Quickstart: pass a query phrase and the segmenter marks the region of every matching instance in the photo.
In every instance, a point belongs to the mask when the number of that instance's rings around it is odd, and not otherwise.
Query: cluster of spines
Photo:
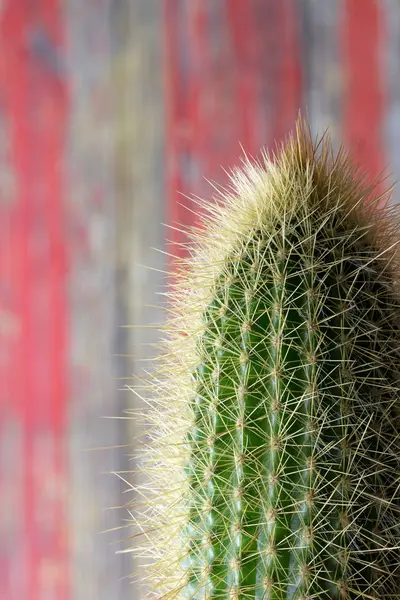
[[[151,523],[158,539],[150,537],[149,554],[156,557],[154,568],[156,585],[172,598],[254,600],[362,598],[396,599],[399,585],[399,384],[399,312],[394,275],[395,248],[381,237],[389,232],[395,243],[397,232],[388,221],[388,213],[375,205],[369,217],[360,208],[366,188],[356,182],[344,156],[330,163],[326,145],[319,155],[302,128],[275,163],[268,162],[260,169],[249,165],[245,174],[236,175],[237,196],[227,198],[224,207],[217,207],[203,238],[176,294],[179,307],[162,374],[156,378],[158,407],[151,415],[158,428],[147,464],[154,478],[154,502],[150,502],[140,525],[145,533]],[[248,211],[240,216],[236,209],[240,205]]]

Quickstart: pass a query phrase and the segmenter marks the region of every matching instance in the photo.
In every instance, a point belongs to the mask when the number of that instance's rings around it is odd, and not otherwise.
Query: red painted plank
[[[181,210],[177,202],[178,191],[183,191],[182,173],[179,167],[179,158],[185,151],[187,134],[185,127],[188,123],[185,86],[186,82],[182,65],[183,57],[180,50],[181,43],[180,39],[183,34],[180,25],[178,16],[182,14],[182,0],[167,0],[164,4],[164,20],[165,58],[164,83],[166,90],[165,102],[166,130],[166,167],[167,195],[171,200],[168,205],[168,223],[173,224],[180,222]],[[178,256],[181,252],[177,246],[183,237],[177,231],[171,230],[169,234],[174,250]]]
[[[23,34],[24,20],[22,10],[16,11],[15,4],[4,11],[2,16],[1,31],[2,55],[8,58],[3,62],[1,88],[5,118],[10,122],[11,158],[16,174],[16,195],[13,206],[9,208],[10,220],[9,246],[5,251],[9,254],[12,264],[7,282],[9,290],[8,299],[10,303],[9,309],[20,325],[15,345],[9,347],[9,359],[10,381],[9,394],[6,401],[14,408],[14,417],[20,424],[22,431],[24,451],[20,456],[23,480],[20,490],[23,500],[21,510],[19,527],[14,519],[14,526],[19,535],[20,547],[17,551],[5,556],[6,564],[6,593],[8,598],[27,597],[31,578],[30,544],[28,540],[32,518],[30,509],[25,500],[28,494],[32,492],[29,486],[28,473],[27,435],[24,414],[25,398],[29,397],[29,390],[26,357],[26,346],[27,312],[24,308],[24,299],[27,295],[26,258],[26,230],[23,206],[26,202],[22,188],[26,187],[22,179],[28,168],[26,159],[17,145],[21,146],[21,140],[27,139],[27,124],[17,118],[24,110],[24,96],[27,97],[26,73],[20,68],[17,42]],[[15,567],[19,568],[20,578],[12,577],[12,572]],[[10,486],[12,482],[4,480],[1,484]],[[2,493],[11,493],[6,489],[2,489]],[[7,534],[13,536],[13,530]]]
[[[255,122],[259,123],[263,135],[260,141],[262,145],[272,149],[275,142],[281,142],[293,128],[299,111],[303,104],[301,52],[301,44],[299,26],[298,4],[293,0],[253,0],[256,26],[252,32],[257,40],[259,67],[259,76],[262,95],[259,100],[259,111],[254,115]]]
[[[383,29],[383,6],[375,0],[345,0],[343,5],[341,34],[343,57],[343,65],[345,85],[343,100],[343,134],[350,150],[356,162],[361,164],[368,170],[372,177],[379,175],[384,169],[386,162],[382,138],[382,127],[385,109],[386,95],[382,66],[383,46],[385,42],[385,33]]]
[[[237,110],[237,118],[240,114],[239,121],[240,141],[246,153],[253,156],[257,155],[260,149],[257,142],[257,121],[255,117],[259,100],[258,96],[259,88],[259,58],[257,43],[257,25],[255,21],[254,2],[242,2],[236,3],[227,1],[227,14],[232,42],[232,50],[230,58],[234,75],[234,94]]]
[[[65,450],[66,416],[67,324],[64,213],[64,184],[61,170],[65,143],[65,128],[68,109],[66,83],[60,78],[62,14],[60,2],[53,0],[44,0],[33,5],[27,0],[8,3],[3,10],[1,24],[2,55],[7,57],[1,68],[0,91],[5,112],[10,123],[11,153],[16,185],[14,205],[9,208],[10,228],[7,251],[12,258],[13,268],[8,271],[12,313],[18,326],[16,343],[10,347],[10,394],[8,400],[13,406],[14,417],[21,427],[24,452],[22,459],[23,485],[22,493],[24,505],[20,520],[20,547],[8,562],[7,593],[9,599],[24,597],[34,600],[55,597],[64,600],[68,599],[68,556],[66,538],[67,497],[66,493],[68,472]]]
[[[295,121],[302,106],[301,70],[300,51],[300,44],[298,28],[298,18],[295,8],[297,5],[291,0],[282,0],[279,4],[281,15],[280,17],[281,27],[276,27],[276,31],[281,37],[282,55],[281,70],[277,82],[281,86],[277,116],[277,123],[275,135],[275,139],[279,142],[294,128]]]
[[[239,164],[243,149],[250,155],[257,156],[262,145],[271,146],[275,140],[280,140],[293,127],[301,102],[300,66],[296,15],[293,0],[225,0],[215,3],[210,0],[194,0],[190,3],[179,0],[165,0],[164,5],[166,74],[168,222],[173,225],[180,224],[186,226],[194,222],[194,215],[178,206],[182,200],[179,193],[210,197],[212,190],[203,177],[222,183],[227,180],[222,167],[228,169]],[[185,239],[180,232],[171,232],[173,253],[180,255],[184,253],[179,244]],[[189,199],[184,199],[185,205],[193,209]]]

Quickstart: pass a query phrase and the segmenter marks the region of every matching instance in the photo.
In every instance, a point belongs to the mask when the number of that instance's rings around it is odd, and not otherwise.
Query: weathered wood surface
[[[151,355],[158,333],[152,330],[119,327],[160,322],[164,314],[156,293],[163,290],[165,258],[154,247],[181,254],[182,235],[160,224],[192,223],[190,193],[211,199],[213,190],[204,177],[224,184],[227,169],[239,164],[242,150],[257,156],[260,147],[281,139],[293,125],[299,108],[307,108],[314,132],[331,128],[336,146],[342,140],[374,175],[387,166],[394,179],[400,179],[400,3],[392,0],[103,0],[3,0],[0,4],[0,580],[1,600],[103,600],[138,597],[139,593],[124,577],[132,571],[131,558],[115,554],[115,541],[129,535],[129,528],[102,535],[102,530],[123,525],[124,510],[104,510],[130,500],[129,485],[104,472],[132,469],[131,447],[89,451],[96,447],[130,444],[137,432],[131,421],[105,419],[135,405],[134,396],[121,390],[143,366],[139,359]]]

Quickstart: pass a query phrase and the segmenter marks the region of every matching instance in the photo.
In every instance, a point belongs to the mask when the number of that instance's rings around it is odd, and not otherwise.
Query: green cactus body
[[[170,598],[197,600],[281,600],[392,599],[400,597],[399,452],[399,306],[395,281],[397,232],[392,212],[369,198],[343,154],[333,161],[327,139],[317,151],[303,125],[273,162],[266,158],[263,165],[249,165],[233,177],[237,190],[211,209],[207,228],[197,232],[195,249],[175,297],[179,300],[162,375],[157,376],[158,409],[152,412],[157,429],[150,461],[155,495],[141,527],[145,532],[151,522],[157,535],[149,544],[156,590]]]

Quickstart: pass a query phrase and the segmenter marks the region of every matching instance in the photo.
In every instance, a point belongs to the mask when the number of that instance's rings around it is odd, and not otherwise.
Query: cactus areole
[[[400,599],[400,423],[398,257],[399,230],[397,212],[368,186],[342,150],[334,157],[328,137],[313,143],[306,124],[299,122],[296,132],[274,156],[263,155],[259,163],[248,163],[232,174],[230,187],[202,213],[202,226],[191,232],[190,257],[178,270],[162,363],[151,384],[150,423],[142,467],[151,483],[139,488],[135,520],[140,529],[135,552],[151,559],[147,580],[156,598],[196,600],[279,600]]]

